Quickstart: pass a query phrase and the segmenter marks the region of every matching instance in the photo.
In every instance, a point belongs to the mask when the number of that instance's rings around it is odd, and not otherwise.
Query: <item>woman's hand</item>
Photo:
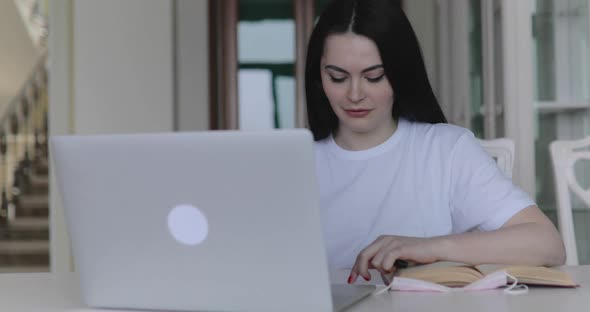
[[[394,262],[398,259],[406,260],[417,263],[425,264],[434,262],[438,260],[437,247],[436,238],[421,238],[383,235],[381,236],[360,252],[352,269],[348,282],[353,284],[360,274],[367,281],[372,279],[368,269],[376,269],[383,275],[389,275],[395,271]]]
[[[349,283],[355,282],[359,275],[370,281],[371,276],[368,269],[378,269],[383,276],[390,275],[395,269],[392,264],[399,259],[425,264],[437,261],[452,261],[475,265],[484,263],[495,264],[512,264],[542,266],[553,266],[562,265],[565,261],[565,250],[563,242],[559,233],[549,219],[535,206],[531,206],[522,210],[511,218],[499,229],[487,232],[481,232],[477,231],[429,238],[418,238],[395,236],[381,236],[359,254],[353,267],[349,279]]]

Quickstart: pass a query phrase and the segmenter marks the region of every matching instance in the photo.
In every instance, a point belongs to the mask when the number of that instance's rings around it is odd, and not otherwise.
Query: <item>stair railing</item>
[[[14,219],[20,207],[21,196],[28,191],[33,173],[34,168],[40,161],[48,156],[48,124],[47,85],[46,56],[42,56],[19,93],[11,102],[0,117],[0,227],[5,226]]]

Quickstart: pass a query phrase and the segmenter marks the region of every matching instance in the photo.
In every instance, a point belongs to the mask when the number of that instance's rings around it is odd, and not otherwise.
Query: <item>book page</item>
[[[436,262],[431,264],[414,266],[404,269],[399,270],[395,275],[401,277],[416,279],[439,284],[451,287],[461,287],[474,282],[482,278],[484,276],[480,272],[473,267],[463,263],[453,262]]]
[[[531,285],[556,286],[571,287],[576,287],[577,285],[567,273],[557,269],[538,266],[508,265],[499,265],[486,264],[475,266],[479,271],[486,275],[499,270],[506,270],[507,273],[517,278],[520,283]]]

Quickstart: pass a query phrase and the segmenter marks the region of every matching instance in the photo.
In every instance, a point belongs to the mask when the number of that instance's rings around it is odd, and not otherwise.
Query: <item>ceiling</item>
[[[14,97],[18,94],[36,63],[40,53],[35,47],[29,36],[18,10],[13,0],[0,0],[0,111],[1,113]]]

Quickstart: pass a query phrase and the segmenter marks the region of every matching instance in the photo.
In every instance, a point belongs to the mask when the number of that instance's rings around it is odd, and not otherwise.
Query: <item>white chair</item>
[[[512,174],[514,163],[515,146],[514,142],[510,139],[506,138],[499,138],[495,139],[487,140],[477,139],[480,144],[492,158],[494,158],[498,166],[507,177],[512,178]],[[470,230],[473,231],[480,231],[475,229]]]
[[[583,159],[590,160],[590,152],[588,149],[590,146],[590,136],[584,139],[573,141],[555,141],[550,144],[550,151],[553,167],[557,200],[557,208],[558,226],[565,244],[567,265],[578,265],[578,258],[574,227],[570,194],[569,189],[583,201],[587,208],[590,208],[590,190],[584,190],[579,183],[574,172],[574,166],[577,161]]]
[[[497,163],[499,168],[510,178],[512,178],[512,173],[514,164],[515,146],[514,142],[510,139],[506,138],[497,138],[499,139],[485,140],[478,140],[481,145],[488,153],[491,156],[495,159]]]

